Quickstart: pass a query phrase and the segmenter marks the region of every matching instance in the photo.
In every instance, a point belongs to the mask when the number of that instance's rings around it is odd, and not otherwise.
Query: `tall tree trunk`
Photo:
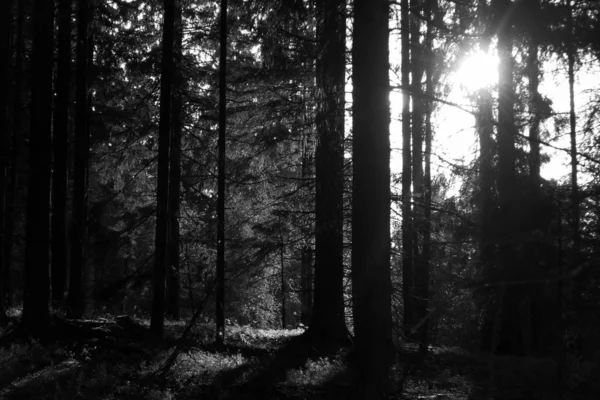
[[[530,147],[529,170],[532,183],[536,191],[539,189],[541,180],[540,171],[541,166],[540,151],[540,129],[541,117],[540,110],[542,98],[539,92],[540,70],[540,66],[538,54],[539,52],[539,42],[537,30],[536,31],[537,24],[532,24],[529,40],[527,67],[529,98],[529,110],[531,117],[531,124],[529,128],[529,143]],[[532,11],[535,13],[540,11],[540,0],[533,0],[532,5]]]
[[[5,228],[4,232],[5,238],[4,243],[4,260],[1,262],[8,267],[4,269],[1,277],[2,281],[2,288],[7,307],[12,305],[11,270],[13,247],[15,212],[15,207],[17,192],[17,181],[19,175],[17,171],[17,164],[21,154],[21,144],[24,134],[24,116],[23,97],[24,79],[25,39],[24,31],[25,11],[25,0],[18,0],[17,5],[15,51],[14,88],[13,93],[13,112],[11,161],[9,175],[9,183],[7,189],[6,205]]]
[[[312,324],[314,297],[313,252],[309,241],[305,242],[301,251],[301,317],[301,322],[308,327]],[[313,174],[313,160],[310,142],[310,136],[312,132],[304,132],[302,140],[302,166],[301,173],[302,179],[297,186],[299,190],[306,179],[310,179]],[[306,108],[304,106],[304,111],[303,122],[308,119]],[[306,98],[306,89],[304,89],[304,98]]]
[[[476,128],[479,139],[480,152],[479,157],[479,180],[480,194],[478,203],[479,219],[479,264],[482,276],[489,276],[493,264],[494,247],[493,236],[493,224],[492,217],[495,207],[493,196],[495,178],[493,166],[494,155],[493,130],[493,102],[490,88],[484,87],[477,92],[477,101]],[[481,51],[488,52],[492,37],[492,25],[486,0],[479,0],[478,7],[478,12],[480,23],[480,31],[482,32]],[[483,319],[480,343],[481,349],[487,351],[491,350],[494,316],[493,310],[488,310],[486,305],[483,310]]]
[[[571,153],[571,224],[573,248],[576,255],[579,255],[581,246],[580,235],[580,213],[579,200],[577,148],[576,125],[575,94],[574,96],[575,80],[575,56],[574,39],[573,8],[571,0],[566,0],[569,35],[567,52],[568,62],[569,97],[570,105],[569,113],[570,129]]]
[[[68,136],[70,92],[71,58],[71,18],[72,0],[58,0],[58,52],[57,71],[55,89],[56,95],[53,122],[53,153],[52,198],[52,263],[51,270],[52,300],[56,308],[62,306],[66,284],[67,246],[67,182],[68,152]]]
[[[390,258],[390,150],[389,127],[390,120],[389,101],[389,33],[388,26],[389,4],[386,0],[356,0],[354,4],[354,25],[352,46],[353,74],[353,167],[352,254],[352,281],[355,348],[359,373],[355,394],[358,399],[382,399],[390,389],[389,372],[392,361],[393,348],[392,337]]]
[[[5,0],[0,9],[0,227],[2,234],[0,237],[0,273],[4,276],[4,271],[10,267],[6,262],[7,261],[3,254],[6,249],[4,243],[5,239],[6,208],[7,178],[9,151],[10,128],[9,123],[9,98],[11,74],[11,50],[12,4],[12,0]],[[5,319],[5,300],[4,287],[0,285],[0,323]]]
[[[409,0],[401,0],[401,53],[402,57],[401,64],[401,83],[403,92],[402,123],[403,146],[402,155],[403,160],[402,175],[402,228],[402,266],[404,311],[403,326],[405,335],[409,336],[414,325],[413,306],[414,293],[412,291],[414,281],[413,270],[413,228],[412,209],[411,205],[412,199],[411,187],[412,177],[411,136],[410,107],[410,94],[409,90],[410,78],[410,23]]]
[[[180,320],[180,232],[179,225],[180,203],[181,163],[181,144],[183,103],[182,102],[182,44],[183,32],[181,6],[176,3],[175,16],[174,61],[175,63],[172,112],[169,181],[170,233],[167,278],[166,285],[167,292],[166,299],[167,315],[176,320]]]
[[[223,345],[225,338],[224,295],[225,289],[225,188],[226,126],[227,117],[226,112],[226,69],[227,47],[227,0],[221,0],[220,33],[219,88],[219,126],[218,149],[218,188],[217,211],[218,216],[217,249],[217,264],[216,273],[217,277],[216,304],[216,341],[218,345]]]
[[[281,328],[286,329],[286,299],[285,276],[285,246],[282,228],[280,224],[280,276],[281,298]],[[279,223],[282,224],[282,222]]]
[[[313,319],[309,332],[327,348],[336,348],[348,338],[345,320],[344,293],[343,282],[344,273],[343,260],[343,188],[344,180],[343,171],[344,157],[345,55],[345,17],[346,11],[345,0],[320,0],[316,2],[317,12],[317,38],[320,49],[320,56],[317,60],[316,72],[317,94],[318,92],[316,123],[318,140],[316,150],[315,243],[316,247]]]
[[[34,4],[33,22],[34,30],[32,59],[31,130],[29,141],[29,185],[27,199],[26,243],[25,262],[23,316],[22,321],[26,330],[36,336],[44,336],[49,323],[49,294],[50,228],[49,224],[50,208],[51,136],[52,112],[53,31],[54,16],[53,3],[46,0],[36,0]]]
[[[155,237],[155,257],[152,310],[150,330],[158,337],[162,337],[164,330],[165,298],[165,289],[166,271],[168,267],[169,219],[169,159],[171,132],[171,113],[172,89],[174,74],[174,59],[175,0],[164,0],[164,7],[162,47],[161,72],[160,113],[158,153],[157,200],[156,228]]]
[[[77,17],[76,74],[76,86],[75,133],[74,172],[72,226],[72,238],[68,296],[67,301],[67,315],[72,318],[81,318],[85,311],[84,282],[84,274],[86,262],[87,232],[87,182],[89,158],[89,140],[88,117],[89,108],[88,99],[88,71],[89,55],[88,50],[89,42],[88,25],[90,18],[90,11],[87,0],[78,0]]]
[[[312,252],[309,245],[305,245],[301,251],[301,323],[306,326],[310,326],[312,323],[313,299],[313,284],[312,261]]]
[[[434,31],[432,14],[437,7],[437,0],[426,0],[424,13],[426,20],[427,27],[425,41],[424,57],[426,81],[425,96],[425,157],[423,187],[423,230],[422,265],[419,284],[422,303],[422,310],[425,314],[419,334],[420,352],[426,352],[429,344],[429,323],[430,317],[427,313],[429,297],[429,288],[431,253],[431,217],[432,195],[431,172],[431,159],[433,128],[432,123],[434,87],[433,73],[435,69],[435,62],[433,50]]]
[[[414,201],[412,215],[413,230],[412,234],[413,240],[412,246],[413,254],[413,280],[410,291],[413,295],[412,303],[413,309],[404,311],[412,313],[412,325],[406,335],[411,339],[418,341],[423,334],[423,323],[426,317],[426,303],[422,295],[423,256],[422,252],[423,210],[424,193],[423,180],[423,93],[422,82],[423,72],[422,55],[423,51],[420,39],[421,19],[422,13],[421,9],[422,5],[422,0],[411,0],[412,19],[410,17],[410,52],[410,63],[412,79],[411,90],[412,103],[413,107],[411,131],[412,135],[412,155],[413,197]]]
[[[516,233],[516,224],[514,212],[518,194],[514,191],[514,183],[516,179],[515,163],[516,159],[515,142],[516,130],[514,114],[515,95],[513,74],[514,74],[512,13],[510,0],[494,0],[493,4],[497,26],[499,67],[498,100],[498,192],[500,207],[500,218],[498,222],[498,228],[500,245],[498,255],[497,272],[506,280],[514,279],[517,269],[516,245],[514,238]],[[492,341],[492,351],[496,352],[498,344],[503,343],[505,351],[517,354],[521,349],[521,345],[516,340],[515,330],[519,329],[515,320],[519,319],[520,314],[516,306],[521,300],[520,288],[513,286],[500,288],[498,295],[495,326]]]

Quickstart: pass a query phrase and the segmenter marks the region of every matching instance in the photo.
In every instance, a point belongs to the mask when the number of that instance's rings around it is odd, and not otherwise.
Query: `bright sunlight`
[[[466,56],[459,65],[456,74],[455,81],[465,90],[469,92],[474,92],[484,87],[488,87],[497,82],[498,72],[498,60],[497,55],[482,51],[477,51]]]

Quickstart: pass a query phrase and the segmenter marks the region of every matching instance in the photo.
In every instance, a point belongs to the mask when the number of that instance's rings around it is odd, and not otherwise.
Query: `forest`
[[[345,399],[592,400],[600,393],[600,30],[600,1],[586,0],[0,0],[0,399]]]

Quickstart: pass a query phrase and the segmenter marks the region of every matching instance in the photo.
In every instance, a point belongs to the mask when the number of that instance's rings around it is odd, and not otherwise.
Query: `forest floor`
[[[218,350],[213,343],[213,329],[205,324],[197,324],[184,341],[178,340],[185,327],[185,322],[167,322],[165,339],[157,341],[149,334],[147,321],[124,317],[69,321],[53,316],[53,330],[59,333],[46,343],[23,339],[15,334],[14,324],[0,332],[0,399],[145,399],[290,399],[344,399],[350,397],[354,376],[348,358],[351,349],[342,349],[338,354],[328,357],[311,357],[305,346],[289,346],[300,341],[303,330],[266,330],[247,327],[228,327],[226,345]],[[400,352],[397,359],[404,361],[393,369],[396,392],[392,399],[470,399],[544,399],[554,397],[542,390],[540,396],[529,390],[517,390],[522,373],[509,366],[511,381],[500,384],[505,388],[492,394],[488,389],[488,362],[456,349],[431,348],[427,357],[418,361],[410,351]],[[553,381],[536,373],[536,378],[542,386]],[[572,399],[597,398],[578,395]],[[178,344],[177,357],[170,357]],[[167,369],[165,362],[170,359],[174,361]]]

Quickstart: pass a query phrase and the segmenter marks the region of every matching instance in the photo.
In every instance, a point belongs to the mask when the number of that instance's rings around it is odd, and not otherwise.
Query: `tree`
[[[410,4],[412,15],[410,22],[410,56],[412,112],[411,118],[413,195],[414,203],[412,213],[412,233],[413,266],[411,287],[410,292],[412,296],[411,305],[414,309],[405,309],[405,314],[413,314],[410,329],[406,334],[409,338],[419,340],[423,335],[425,329],[426,309],[422,279],[424,266],[422,235],[424,227],[424,204],[425,193],[423,171],[423,134],[424,112],[422,80],[424,71],[423,64],[423,47],[421,43],[421,38],[422,0],[412,0]]]
[[[7,178],[8,140],[10,136],[9,125],[9,96],[11,60],[11,50],[10,45],[11,31],[12,1],[5,1],[0,9],[2,16],[0,20],[0,125],[0,229],[3,234],[0,240],[0,274],[5,275],[5,270],[9,268],[6,262],[7,260],[3,254],[6,249],[4,243],[6,239],[4,236],[5,229]],[[5,296],[3,284],[0,288],[0,323],[5,318]]]
[[[220,42],[219,65],[219,125],[218,148],[218,179],[217,202],[217,260],[216,273],[217,277],[216,304],[216,344],[221,345],[224,343],[225,335],[224,299],[225,283],[225,181],[226,143],[227,103],[226,105],[227,79],[227,0],[221,0],[220,19]]]
[[[50,208],[51,136],[52,110],[53,31],[54,18],[53,3],[46,0],[36,0],[34,4],[33,21],[34,29],[32,57],[31,128],[29,143],[29,185],[27,199],[26,242],[22,323],[26,331],[35,336],[44,336],[49,322],[49,272],[50,228],[49,224]]]
[[[159,337],[163,336],[164,326],[165,302],[165,287],[166,273],[168,266],[169,234],[169,162],[171,131],[171,118],[172,86],[174,75],[174,65],[173,58],[174,54],[175,16],[175,0],[164,0],[164,7],[162,49],[161,70],[160,111],[158,156],[157,203],[155,245],[155,259],[153,285],[153,298],[150,330]]]
[[[84,282],[84,274],[86,263],[88,198],[87,194],[88,182],[89,152],[89,136],[88,115],[89,111],[88,96],[88,83],[89,63],[92,61],[88,58],[89,44],[88,23],[90,19],[90,11],[88,0],[78,0],[77,7],[77,33],[76,56],[76,88],[74,170],[73,197],[72,228],[73,241],[71,245],[71,256],[69,280],[69,288],[67,302],[67,315],[72,318],[81,318],[85,311]]]
[[[166,287],[167,291],[166,300],[166,314],[177,320],[180,319],[180,307],[179,303],[180,291],[180,229],[179,225],[180,203],[181,168],[181,157],[182,111],[183,106],[182,97],[183,90],[182,73],[182,45],[183,33],[181,5],[176,3],[175,13],[174,74],[171,126],[171,136],[169,166],[169,213],[170,219],[169,226],[170,232],[168,257],[169,267],[167,271]]]
[[[567,20],[567,48],[568,70],[569,94],[569,119],[570,137],[571,159],[571,226],[573,247],[575,254],[579,253],[581,248],[580,237],[580,209],[579,205],[580,199],[579,193],[578,178],[577,143],[577,125],[575,105],[575,96],[574,92],[575,84],[575,64],[576,50],[574,46],[574,37],[573,8],[571,0],[565,0],[566,4]]]
[[[541,167],[540,148],[540,133],[541,113],[542,99],[539,90],[540,71],[539,50],[539,29],[538,25],[534,23],[530,23],[529,41],[528,52],[527,67],[529,98],[529,108],[531,116],[531,123],[529,129],[529,144],[530,148],[529,167],[532,184],[537,190],[539,188],[541,179],[540,172]],[[541,7],[540,0],[532,0],[530,7],[530,14],[534,15],[539,12]]]
[[[70,96],[71,52],[71,18],[72,0],[58,0],[58,12],[57,16],[58,32],[57,42],[58,50],[56,81],[55,87],[56,94],[53,121],[53,163],[52,186],[52,259],[51,270],[52,300],[56,308],[62,305],[66,283],[67,251],[67,203],[68,139]]]
[[[401,0],[401,84],[403,89],[402,106],[402,133],[403,137],[402,150],[403,165],[402,170],[402,265],[404,312],[403,324],[405,336],[409,336],[414,325],[413,288],[414,277],[413,272],[413,266],[414,260],[413,256],[414,246],[413,241],[412,192],[411,186],[412,180],[411,124],[409,82],[410,84],[410,35],[409,0]]]
[[[354,24],[352,53],[353,77],[353,181],[352,196],[353,200],[352,219],[352,282],[355,347],[359,373],[357,384],[356,397],[364,399],[381,399],[389,390],[389,369],[391,365],[393,352],[392,335],[390,263],[390,150],[389,127],[390,120],[389,101],[388,19],[389,3],[383,0],[376,1],[358,0],[354,4]]]
[[[25,128],[24,118],[23,95],[25,84],[24,80],[25,38],[24,30],[25,12],[25,1],[17,1],[15,52],[14,80],[13,95],[13,109],[11,147],[11,155],[7,189],[6,190],[6,208],[3,245],[4,245],[2,264],[6,266],[2,273],[2,290],[7,306],[12,305],[11,264],[12,264],[14,230],[16,219],[16,200],[18,188],[17,181],[19,175],[17,165],[22,148],[21,143],[23,139]]]
[[[495,208],[494,195],[495,182],[494,163],[493,120],[493,101],[490,87],[483,87],[476,93],[476,101],[477,111],[475,117],[475,124],[479,142],[480,151],[478,160],[479,168],[478,184],[480,193],[477,201],[479,227],[478,234],[479,245],[478,254],[478,262],[481,275],[486,276],[492,272],[494,251],[493,224],[492,216]],[[485,1],[479,1],[478,6],[478,30],[482,35],[480,46],[481,50],[485,52],[489,51],[489,47],[492,39],[493,26],[489,7]],[[492,311],[484,310],[484,320],[482,325],[480,346],[484,350],[491,350],[494,318]]]
[[[424,57],[426,82],[425,87],[425,144],[423,190],[423,226],[422,265],[420,269],[418,285],[421,305],[422,320],[419,335],[420,351],[424,352],[428,349],[430,318],[428,312],[431,260],[432,220],[432,193],[431,160],[433,133],[432,119],[433,109],[434,88],[435,84],[434,79],[435,61],[433,43],[435,35],[433,21],[433,13],[438,7],[437,0],[426,0],[425,4],[424,13],[426,20],[426,34],[424,44]]]
[[[316,116],[317,140],[315,159],[316,166],[315,235],[316,256],[315,261],[313,317],[309,333],[327,347],[335,347],[347,340],[347,330],[345,322],[344,290],[343,239],[344,132],[345,60],[345,17],[346,11],[345,0],[321,0],[316,2],[317,20],[317,38],[320,50],[316,70],[317,96],[317,112]]]

